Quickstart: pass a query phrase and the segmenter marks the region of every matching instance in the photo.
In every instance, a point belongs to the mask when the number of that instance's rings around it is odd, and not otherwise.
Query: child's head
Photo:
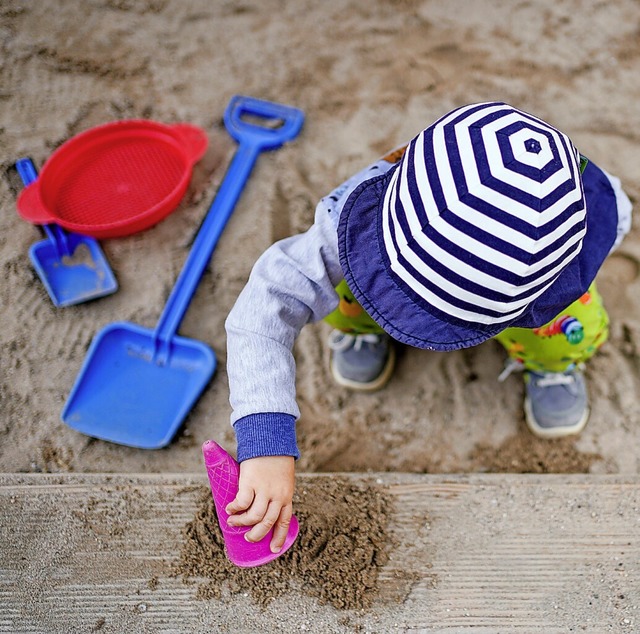
[[[594,239],[580,172],[580,156],[568,137],[539,119],[503,103],[483,103],[462,107],[441,118],[411,141],[401,161],[384,175],[364,182],[352,193],[342,212],[339,230],[340,259],[347,283],[362,306],[391,336],[410,345],[441,350],[457,349],[478,344],[510,326],[537,327],[550,320],[585,292],[612,243]]]

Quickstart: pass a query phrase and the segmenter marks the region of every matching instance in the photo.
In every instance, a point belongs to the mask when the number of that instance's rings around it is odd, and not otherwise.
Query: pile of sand
[[[249,593],[257,603],[264,606],[285,593],[301,592],[340,609],[359,609],[369,607],[375,599],[378,587],[378,572],[387,561],[392,541],[386,529],[390,511],[388,498],[380,487],[364,483],[356,485],[340,477],[324,477],[308,482],[296,492],[294,502],[296,515],[300,522],[300,534],[291,549],[274,561],[262,567],[246,569],[235,567],[224,555],[224,544],[210,492],[205,490],[194,519],[185,527],[183,548],[174,573],[186,578],[200,577],[198,592],[200,598],[220,598],[225,590],[231,593]]]

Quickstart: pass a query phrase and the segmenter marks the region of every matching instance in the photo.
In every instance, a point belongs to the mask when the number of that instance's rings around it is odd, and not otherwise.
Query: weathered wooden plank
[[[445,476],[388,474],[340,475],[386,488],[395,508],[389,531],[392,542],[389,560],[379,575],[379,593],[371,610],[344,612],[292,592],[263,609],[242,593],[204,600],[196,598],[197,583],[188,584],[170,574],[183,542],[182,529],[193,518],[206,478],[186,475],[166,476],[0,474],[0,632],[134,632],[173,633],[210,631],[355,632],[468,632],[494,634],[505,632],[640,632],[640,477],[595,476]],[[300,475],[300,485],[330,475]]]

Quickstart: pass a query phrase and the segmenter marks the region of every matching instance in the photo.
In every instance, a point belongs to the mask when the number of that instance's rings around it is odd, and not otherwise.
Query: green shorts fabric
[[[609,318],[594,282],[585,294],[549,323],[539,328],[532,329],[518,328],[508,328],[494,338],[502,344],[511,358],[521,361],[526,369],[553,372],[561,372],[576,364],[582,363],[589,359],[608,338],[609,332]]]
[[[554,319],[540,328],[531,329],[519,328],[507,328],[494,338],[505,348],[510,357],[523,363],[526,369],[537,371],[561,372],[576,364],[585,363],[607,339],[609,332],[609,319],[594,282],[585,294]],[[385,331],[367,314],[357,301],[344,280],[336,288],[339,298],[339,306],[324,320],[334,328],[350,334],[379,334]]]
[[[384,332],[382,328],[371,318],[357,301],[351,292],[346,282],[343,279],[336,288],[339,298],[339,303],[337,308],[323,320],[328,323],[334,328],[343,332],[355,335],[362,334],[380,334]]]

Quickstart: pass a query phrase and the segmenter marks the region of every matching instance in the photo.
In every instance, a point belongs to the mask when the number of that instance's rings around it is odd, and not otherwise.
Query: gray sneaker
[[[526,422],[533,433],[539,437],[548,438],[558,438],[579,433],[585,426],[589,416],[589,410],[586,386],[582,372],[577,367],[562,373],[539,373],[528,370],[525,374],[525,386],[526,390],[525,407]]]
[[[389,336],[385,334],[373,334],[351,335],[334,329],[329,338],[329,346],[332,352],[331,365],[332,374],[336,382],[341,385],[355,390],[370,391],[379,389],[385,385],[391,376],[395,365],[395,350]]]

